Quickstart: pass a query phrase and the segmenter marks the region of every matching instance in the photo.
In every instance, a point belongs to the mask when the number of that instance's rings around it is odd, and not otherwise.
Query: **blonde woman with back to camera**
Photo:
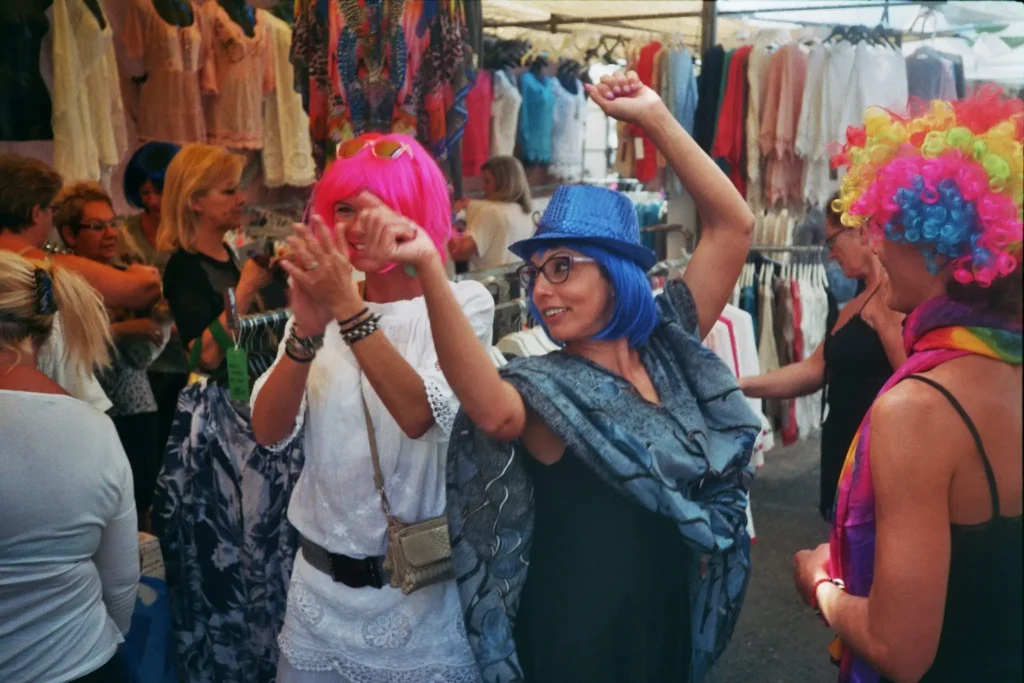
[[[69,681],[83,683],[127,683],[128,677],[117,651],[130,625],[139,575],[137,525],[131,470],[111,419],[84,402],[75,399],[37,368],[37,353],[54,331],[55,316],[59,310],[68,362],[83,372],[107,363],[109,324],[99,295],[80,277],[69,270],[0,250],[0,413],[4,417],[0,435],[0,667],[5,683],[36,683],[40,681]]]

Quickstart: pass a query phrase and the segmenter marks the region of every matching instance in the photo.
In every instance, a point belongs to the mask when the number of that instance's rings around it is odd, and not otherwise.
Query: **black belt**
[[[382,568],[384,557],[370,557],[359,559],[352,558],[345,555],[332,553],[326,549],[316,544],[300,534],[300,546],[305,560],[314,568],[332,577],[335,582],[339,582],[353,588],[371,587],[379,589],[387,584],[387,574]]]

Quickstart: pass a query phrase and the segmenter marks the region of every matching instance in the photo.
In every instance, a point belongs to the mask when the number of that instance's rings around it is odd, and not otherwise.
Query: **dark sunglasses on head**
[[[593,263],[596,259],[580,256],[557,255],[549,258],[538,267],[530,263],[524,264],[517,269],[517,274],[523,287],[528,290],[532,289],[538,275],[542,274],[547,281],[553,284],[561,284],[567,280],[571,272],[572,263]]]

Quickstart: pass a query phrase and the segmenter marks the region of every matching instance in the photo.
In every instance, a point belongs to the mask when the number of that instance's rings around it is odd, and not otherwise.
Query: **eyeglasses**
[[[336,150],[336,157],[348,159],[356,156],[369,146],[374,157],[384,159],[396,159],[404,153],[412,157],[413,151],[407,144],[390,139],[366,140],[356,138],[338,143]]]
[[[532,290],[538,275],[542,274],[547,281],[553,284],[561,284],[567,280],[571,272],[572,263],[594,263],[595,259],[579,256],[557,255],[549,258],[539,267],[529,263],[519,267],[516,272],[523,287],[528,290]]]
[[[839,237],[848,232],[854,231],[854,228],[846,228],[838,231],[830,237],[826,237],[825,243],[828,249],[830,250],[834,249],[835,244]]]
[[[79,224],[79,229],[82,230],[88,229],[97,232],[105,232],[108,228],[117,231],[122,229],[124,222],[122,218],[115,218],[108,221],[102,221],[84,222]]]

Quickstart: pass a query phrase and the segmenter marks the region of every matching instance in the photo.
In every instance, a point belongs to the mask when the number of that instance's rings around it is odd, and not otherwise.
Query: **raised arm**
[[[754,217],[743,198],[727,177],[674,118],[656,93],[642,83],[633,71],[606,76],[597,86],[587,86],[588,92],[605,113],[617,119],[640,126],[665,158],[695,202],[701,223],[700,240],[683,276],[693,295],[699,319],[699,332],[702,339],[708,334],[727,303],[744,264],[752,240]]]
[[[500,377],[486,350],[478,338],[454,294],[435,246],[423,229],[383,207],[378,210],[380,218],[388,223],[387,229],[380,231],[381,238],[366,246],[376,258],[415,267],[426,302],[434,344],[441,370],[470,420],[490,437],[505,441],[513,441],[522,435],[527,425],[527,409],[517,391]]]
[[[74,255],[55,255],[53,259],[55,263],[79,273],[99,292],[108,308],[124,308],[134,310],[148,309],[159,300],[161,293],[161,278],[157,269],[144,266],[131,266],[126,270],[122,271],[107,265]]]

